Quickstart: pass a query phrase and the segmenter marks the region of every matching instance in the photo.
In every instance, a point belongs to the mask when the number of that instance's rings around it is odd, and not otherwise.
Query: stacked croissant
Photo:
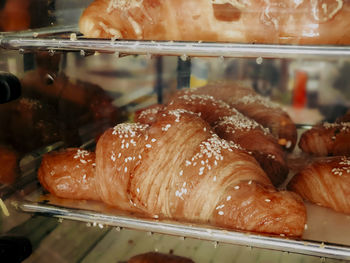
[[[94,0],[86,9],[81,16],[79,24],[80,30],[86,37],[99,38],[189,41],[215,41],[249,43],[300,44],[350,44],[350,22],[348,18],[350,13],[350,2],[343,0],[331,0],[327,1],[307,0],[292,1],[288,0],[199,0]]]
[[[344,213],[350,213],[350,121],[350,112],[337,119],[334,123],[324,122],[303,133],[299,142],[299,147],[307,156],[311,157],[310,163],[300,171],[296,175],[289,184],[289,188],[297,193],[305,199],[315,204],[330,208],[336,211]]]
[[[138,113],[134,123],[123,123],[107,130],[98,140],[95,152],[73,148],[47,154],[43,158],[38,174],[39,181],[50,192],[58,197],[101,201],[118,209],[147,217],[174,219],[181,221],[209,224],[232,229],[290,236],[301,236],[306,222],[306,210],[301,198],[297,194],[287,191],[279,191],[274,187],[285,180],[288,169],[285,163],[285,152],[293,148],[295,144],[296,129],[289,117],[284,111],[255,94],[251,89],[237,83],[230,89],[226,86],[218,84],[190,91],[180,91],[165,105],[157,105]],[[210,95],[219,89],[223,94]],[[234,96],[241,98],[235,101]]]

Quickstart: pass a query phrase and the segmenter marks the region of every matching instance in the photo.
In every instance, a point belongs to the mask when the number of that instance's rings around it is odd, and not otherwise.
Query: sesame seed
[[[139,192],[140,194],[140,189],[139,188],[136,189],[138,194]]]
[[[228,196],[226,199],[226,201],[230,201],[231,200],[231,196]]]
[[[121,153],[119,153],[118,156],[119,159],[121,157]]]
[[[268,108],[277,109],[281,109],[279,104],[273,102],[269,100],[269,99],[259,95],[248,95],[241,98],[234,102],[236,104],[240,103],[247,104],[260,104]]]
[[[222,209],[225,205],[220,205],[216,207],[216,210]]]
[[[156,142],[156,139],[154,138],[150,140],[153,142]]]
[[[271,202],[271,200],[269,199],[265,199],[265,202]]]
[[[183,170],[181,170],[179,174],[181,177],[183,174]]]
[[[73,158],[76,159],[80,158],[84,158],[90,154],[88,151],[84,150],[77,149],[77,151]]]
[[[234,187],[235,190],[239,190],[240,189],[240,185],[239,187],[238,185]]]
[[[126,166],[124,169],[124,172],[128,172],[126,171],[128,170]]]
[[[213,181],[216,182],[217,178],[218,177],[214,176]]]
[[[218,214],[220,215],[224,215],[224,212],[223,211],[219,211]]]
[[[146,144],[147,149],[148,148],[149,148],[153,147],[149,144]]]
[[[80,159],[80,162],[84,164],[88,163],[85,161],[86,160]]]

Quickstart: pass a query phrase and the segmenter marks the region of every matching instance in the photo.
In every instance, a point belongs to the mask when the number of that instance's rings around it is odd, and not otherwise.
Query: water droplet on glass
[[[258,57],[256,60],[256,63],[260,65],[263,63],[263,58],[262,57]]]
[[[186,54],[184,54],[180,57],[182,61],[187,61],[188,57]]]

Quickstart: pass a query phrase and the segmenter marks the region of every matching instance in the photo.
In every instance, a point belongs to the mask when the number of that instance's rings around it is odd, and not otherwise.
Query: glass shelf
[[[185,60],[189,57],[224,57],[271,58],[300,58],[327,59],[331,59],[350,58],[350,46],[318,46],[296,45],[276,45],[254,44],[217,43],[195,42],[159,41],[144,41],[122,40],[98,39],[87,39],[79,36],[79,32],[76,26],[66,26],[64,27],[53,27],[14,33],[7,33],[0,35],[0,47],[6,49],[11,49],[25,51],[45,50],[50,51],[79,51],[86,54],[96,51],[109,53],[126,54],[168,55],[179,56]]]

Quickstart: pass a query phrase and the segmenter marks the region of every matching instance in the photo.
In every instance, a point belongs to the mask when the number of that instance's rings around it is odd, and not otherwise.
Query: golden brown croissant
[[[153,252],[150,252],[138,255],[137,255],[129,259],[128,263],[195,263],[191,259],[174,255]]]
[[[276,234],[283,234],[291,236],[300,236],[303,231],[306,218],[306,213],[304,205],[299,197],[293,193],[284,191],[280,192],[276,191],[268,178],[253,157],[242,150],[240,146],[219,138],[205,121],[194,114],[183,110],[163,111],[158,120],[151,125],[135,123],[129,123],[120,124],[106,131],[99,139],[96,149],[96,176],[95,180],[97,191],[102,201],[121,210],[133,212],[157,218],[169,218],[184,221],[203,223],[207,223],[228,228]],[[41,165],[40,181],[50,176],[50,169],[43,170]],[[76,170],[72,178],[83,177],[81,171]],[[55,161],[55,165],[64,166],[65,161],[62,157],[62,162]],[[72,161],[74,154],[69,154],[68,160]],[[63,171],[60,176],[67,177]],[[48,189],[55,187],[43,185]]]
[[[318,159],[309,165],[296,175],[287,186],[292,190],[296,192],[305,199],[322,206],[331,208],[339,212],[350,213],[350,157],[339,156],[335,157],[329,157]]]
[[[347,18],[350,12],[350,2],[341,0],[337,1],[291,1],[287,0],[279,1],[268,1],[254,0],[250,1],[224,0],[96,0],[83,12],[79,24],[80,30],[86,37],[102,38],[161,40],[200,41],[215,41],[256,43],[325,44],[343,44],[350,43],[350,23]],[[286,10],[288,10],[288,16],[286,16]]]
[[[307,131],[303,133],[301,137],[299,142],[299,146],[303,152],[317,156],[332,156],[343,155],[350,156],[350,122],[341,122],[339,123],[326,123],[318,125]]]
[[[254,90],[245,84],[237,82],[230,82],[224,83],[216,83],[195,89],[195,94],[207,94],[224,101],[235,108],[242,113],[252,119],[253,119],[265,127],[270,129],[271,133],[278,138],[278,143],[289,151],[293,150],[297,140],[297,131],[294,123],[286,112],[281,108],[279,104],[272,102],[266,98],[256,94]]]
[[[278,144],[276,139],[271,135],[269,131],[253,120],[245,116],[221,100],[217,100],[208,95],[198,95],[189,90],[179,92],[170,102],[167,107],[168,110],[184,109],[196,113],[213,127],[215,132],[222,138],[239,144],[245,149],[251,152],[269,177],[275,186],[279,185],[285,180],[288,173],[288,168],[284,159],[284,153],[282,149]],[[162,109],[161,105],[156,105],[136,114],[136,121],[143,123],[152,123],[157,119],[157,115]]]

